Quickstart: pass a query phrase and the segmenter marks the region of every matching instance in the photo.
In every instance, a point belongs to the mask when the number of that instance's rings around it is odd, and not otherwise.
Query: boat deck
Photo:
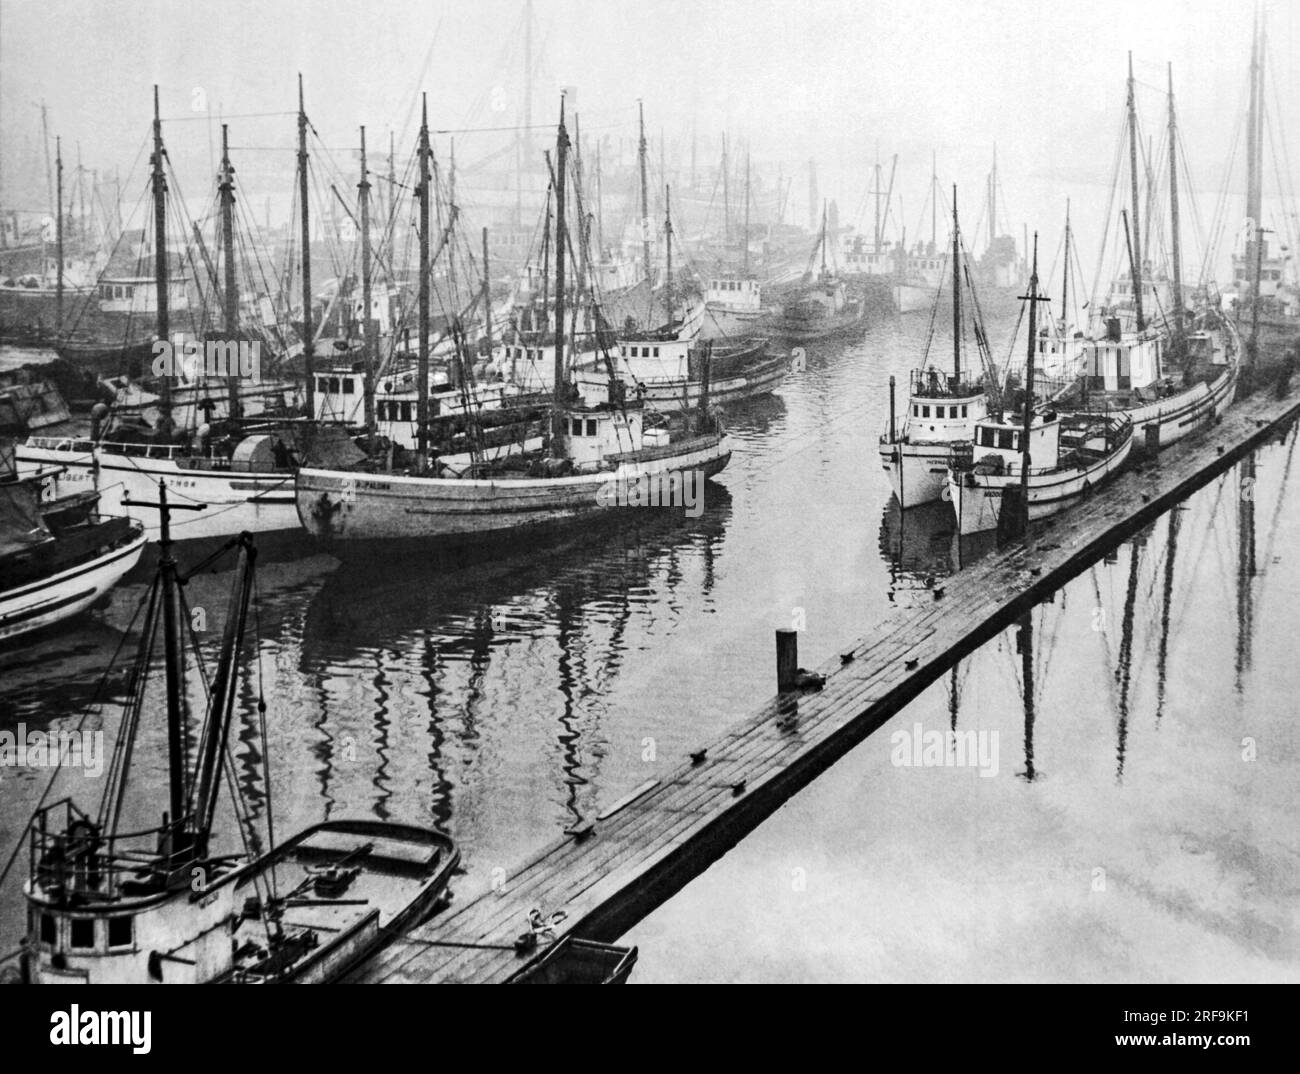
[[[1147,465],[1120,476],[1102,495],[1089,498],[933,588],[933,601],[898,609],[817,670],[826,677],[822,689],[781,693],[718,737],[501,877],[460,877],[451,908],[410,931],[353,972],[350,979],[374,982],[501,982],[545,957],[551,942],[568,934],[611,943],[706,868],[804,786],[877,729],[961,659],[1014,622],[1015,618],[1258,445],[1275,436],[1300,412],[1300,391],[1281,398],[1263,393],[1238,405],[1218,426],[1200,432]],[[559,910],[568,915],[524,954],[516,951],[515,939],[531,930],[527,915],[536,908],[546,922]]]

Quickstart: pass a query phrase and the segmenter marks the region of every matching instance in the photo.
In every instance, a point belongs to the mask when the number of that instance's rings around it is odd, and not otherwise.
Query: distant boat
[[[821,231],[809,258],[809,268],[805,275],[808,280],[781,304],[780,311],[761,322],[761,330],[784,341],[793,342],[810,342],[826,339],[860,335],[866,328],[866,303],[860,296],[849,296],[844,280],[829,266],[827,259],[827,220],[824,206]],[[813,278],[812,267],[821,251],[821,270]]]

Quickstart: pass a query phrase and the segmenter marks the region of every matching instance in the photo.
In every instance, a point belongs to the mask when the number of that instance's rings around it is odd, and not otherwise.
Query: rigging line
[[[89,703],[80,716],[74,730],[80,734],[93,708],[102,703],[102,698],[111,670],[116,663],[145,604],[152,589],[152,586],[142,594],[132,618],[104,672]],[[4,883],[14,862],[24,845],[24,841],[30,827],[32,817],[42,809],[61,771],[61,766],[55,766],[31,815],[16,839],[13,850],[0,873],[0,886]]]

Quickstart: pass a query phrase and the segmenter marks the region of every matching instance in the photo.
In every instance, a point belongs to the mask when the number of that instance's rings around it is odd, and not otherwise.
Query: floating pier
[[[504,982],[536,962],[552,942],[567,934],[612,943],[720,857],[793,795],[862,741],[961,660],[1121,542],[1284,429],[1300,412],[1300,392],[1284,396],[1263,392],[1234,406],[1222,421],[1130,471],[1070,510],[1031,528],[1028,535],[935,585],[933,603],[896,610],[812,673],[798,670],[794,635],[778,631],[777,664],[782,692],[721,736],[682,758],[676,770],[641,785],[508,873],[476,890],[461,877],[455,900],[447,910],[402,936],[350,976],[364,982]],[[533,933],[528,914],[536,909],[545,923],[563,910],[563,918],[545,933]],[[516,941],[532,933],[539,942],[520,945]]]

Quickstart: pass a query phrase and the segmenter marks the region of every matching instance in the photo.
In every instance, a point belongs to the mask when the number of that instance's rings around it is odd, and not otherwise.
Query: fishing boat
[[[97,494],[85,493],[41,503],[40,486],[52,479],[52,472],[37,471],[18,476],[12,445],[0,442],[0,596],[0,640],[6,640],[59,623],[96,605],[139,562],[145,543],[142,525],[127,518],[99,515]]]
[[[625,984],[630,976],[638,957],[638,948],[629,948],[577,938],[569,934],[554,942],[541,957],[506,981],[511,984],[601,984],[610,985]]]
[[[779,312],[762,321],[761,330],[784,341],[805,342],[859,335],[866,327],[866,304],[862,297],[849,294],[845,282],[829,264],[827,258],[827,212],[823,206],[822,224],[818,238],[812,251],[804,278],[808,281],[782,302]],[[821,267],[814,278],[812,270],[820,250]]]
[[[1132,182],[1131,225],[1128,211],[1121,211],[1129,266],[1127,285],[1120,290],[1122,301],[1102,310],[1101,326],[1080,342],[1083,372],[1063,389],[1052,394],[1052,402],[1061,409],[1104,414],[1122,413],[1131,421],[1136,450],[1151,454],[1218,420],[1235,399],[1242,350],[1236,328],[1204,291],[1192,296],[1190,309],[1181,279],[1180,234],[1177,170],[1178,138],[1170,74],[1168,119],[1170,149],[1171,273],[1168,301],[1157,308],[1167,311],[1162,317],[1148,319],[1148,301],[1157,293],[1149,262],[1142,257],[1138,183]],[[1130,55],[1128,86],[1128,124],[1130,171],[1137,173],[1138,147],[1134,85]]]
[[[162,535],[158,569],[147,597],[139,669],[145,669],[160,632],[163,636],[168,781],[159,824],[132,831],[126,823],[131,759],[152,692],[147,671],[138,672],[131,700],[126,704],[99,805],[93,813],[67,797],[38,807],[24,831],[29,873],[24,888],[29,924],[22,976],[33,983],[317,983],[333,981],[396,934],[423,919],[444,899],[460,854],[451,838],[433,828],[365,819],[327,820],[277,843],[268,811],[265,854],[222,853],[217,835],[217,807],[236,700],[247,684],[240,670],[254,582],[255,549],[249,534],[227,543],[237,560],[220,654],[204,687],[207,706],[193,751],[181,676],[206,673],[203,662],[183,657],[181,573],[174,557],[169,522],[172,510],[164,483],[157,489]],[[264,766],[266,801],[273,800]],[[263,718],[261,751],[267,757]]]
[[[651,413],[627,399],[625,386],[614,373],[612,355],[604,354],[608,376],[603,396],[581,396],[574,390],[565,361],[566,300],[565,257],[566,250],[565,197],[569,145],[562,104],[556,156],[556,281],[554,307],[554,383],[560,387],[551,397],[547,443],[543,449],[485,452],[478,445],[466,454],[428,457],[427,346],[428,272],[421,273],[419,303],[422,383],[418,389],[420,447],[408,473],[301,468],[296,479],[297,510],[303,526],[317,539],[335,546],[358,542],[453,540],[516,532],[572,519],[615,505],[662,503],[662,495],[681,504],[686,483],[705,479],[724,468],[732,451],[718,417],[709,411],[706,398],[696,410],[673,416]],[[422,244],[427,244],[429,208],[429,158],[427,122],[422,122],[420,134],[420,180],[418,191]]]
[[[666,256],[664,298],[669,321],[657,330],[619,335],[613,370],[640,402],[652,410],[672,410],[697,407],[708,400],[721,406],[765,395],[778,388],[791,368],[790,358],[770,353],[766,337],[701,341],[701,304],[688,297],[679,318],[673,272],[673,226],[670,208],[666,210],[664,226]],[[575,370],[573,381],[582,395],[598,395],[605,387],[607,372],[594,365]],[[665,205],[670,205],[671,190],[665,189]]]
[[[364,456],[342,428],[294,418],[244,413],[249,387],[236,376],[218,378],[228,397],[224,421],[200,420],[201,403],[214,393],[206,386],[182,388],[170,371],[158,379],[159,396],[139,396],[120,415],[95,414],[89,433],[30,437],[17,449],[21,469],[58,470],[49,494],[55,497],[91,490],[118,497],[129,505],[147,503],[159,480],[202,509],[176,524],[177,538],[204,539],[238,533],[283,531],[297,529],[292,476],[297,465],[311,459],[322,465],[349,465]],[[156,87],[154,101],[152,181],[155,223],[155,294],[149,307],[155,314],[156,340],[171,340],[170,297],[174,288],[165,242],[168,190],[161,122]],[[233,222],[234,179],[223,127],[223,153],[219,183],[225,276],[223,295],[225,353],[240,336]],[[159,535],[159,520],[148,508],[128,507],[128,513],[144,522],[151,538]],[[306,146],[300,84],[300,146]],[[304,285],[304,303],[309,303],[310,279]],[[308,353],[308,400],[312,383]],[[312,336],[309,315],[306,336]]]
[[[1133,442],[1133,426],[1127,415],[1064,414],[1034,406],[1034,357],[1038,342],[1036,307],[1044,298],[1038,295],[1036,240],[1027,302],[1029,306],[1029,332],[1023,405],[1019,420],[994,413],[976,423],[973,439],[954,446],[949,469],[948,486],[960,535],[1020,526],[1058,512],[1115,474],[1124,465]]]
[[[976,350],[984,367],[984,377],[973,375],[963,364],[962,242],[954,189],[954,201],[951,256],[952,283],[953,366],[949,374],[930,364],[910,371],[906,411],[900,429],[894,405],[894,382],[891,376],[889,427],[878,443],[882,467],[889,475],[893,492],[903,509],[940,499],[945,491],[952,445],[971,438],[975,425],[989,414],[988,386],[997,387],[997,377],[980,320],[972,288]],[[934,297],[935,313],[943,296],[941,292]]]

